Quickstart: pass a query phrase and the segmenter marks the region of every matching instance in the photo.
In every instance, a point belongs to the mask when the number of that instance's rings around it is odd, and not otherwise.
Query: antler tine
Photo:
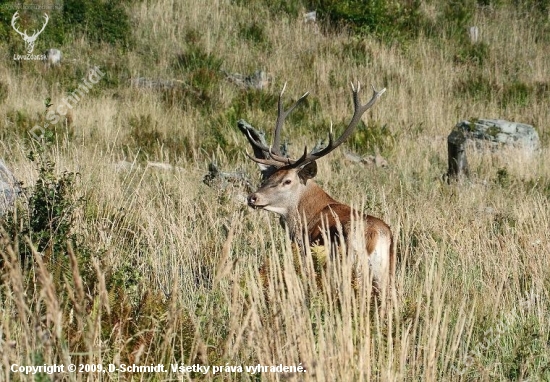
[[[319,151],[314,153],[310,153],[301,157],[300,159],[292,164],[293,167],[299,167],[316,160],[328,154],[344,142],[352,133],[360,121],[364,113],[374,105],[379,97],[386,91],[386,87],[378,91],[372,85],[373,94],[370,100],[366,104],[362,105],[359,97],[360,83],[358,82],[356,88],[352,82],[351,84],[354,107],[354,113],[351,120],[342,135],[335,141],[333,140],[332,129],[329,133],[329,142],[326,147]]]
[[[269,147],[256,140],[252,136],[248,130],[247,132],[249,139],[249,141],[253,146],[263,151],[265,157],[271,159],[267,159],[257,158],[253,159],[258,163],[267,164],[262,162],[257,161],[256,159],[263,161],[267,161],[272,160],[268,165],[275,165],[280,167],[282,163],[283,164],[289,164],[290,159],[284,156],[277,154],[273,152],[272,147]]]
[[[284,165],[288,165],[293,163],[292,162],[290,158],[281,157],[277,157],[277,160],[272,157],[266,159],[258,158],[249,154],[250,153],[246,152],[246,155],[252,160],[257,163],[266,165],[270,166],[274,166],[278,168]]]
[[[284,92],[286,88],[287,83],[285,82],[282,90],[279,95],[278,104],[278,113],[275,128],[273,142],[272,146],[274,154],[278,156],[283,157],[282,153],[280,151],[280,138],[281,132],[284,122],[287,117],[294,109],[297,106],[309,95],[309,92],[304,93],[296,102],[285,111],[283,107],[282,97]]]
[[[250,133],[250,131],[247,131],[247,137],[254,150],[255,149],[262,150],[264,158],[253,157],[246,153],[252,160],[258,163],[278,167],[289,165],[292,165],[295,161],[283,155],[280,151],[280,140],[282,128],[285,120],[288,116],[309,94],[309,92],[304,93],[299,99],[286,110],[284,110],[283,102],[282,98],[287,84],[285,83],[279,95],[278,104],[278,111],[274,134],[273,143],[270,147],[254,138]]]

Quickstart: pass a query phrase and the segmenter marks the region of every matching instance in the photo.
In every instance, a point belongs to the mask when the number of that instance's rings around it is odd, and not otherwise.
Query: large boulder
[[[0,160],[0,216],[4,215],[7,210],[12,207],[18,194],[20,191],[19,183],[11,172],[6,166],[2,160]]]
[[[522,149],[529,153],[533,153],[540,148],[540,140],[537,132],[532,125],[496,119],[480,119],[473,122],[465,121],[459,122],[455,127],[464,132],[466,137],[474,141],[477,148],[483,148],[488,147],[493,150],[502,147],[512,147]]]

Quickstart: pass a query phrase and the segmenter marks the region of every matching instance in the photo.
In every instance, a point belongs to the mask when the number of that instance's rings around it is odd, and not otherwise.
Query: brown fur
[[[297,211],[286,218],[286,223],[290,230],[291,237],[295,238],[302,220],[304,217],[307,224],[308,237],[311,244],[324,244],[323,235],[323,219],[329,230],[330,238],[331,242],[337,243],[339,231],[338,226],[339,224],[345,239],[347,239],[350,232],[352,220],[355,214],[357,218],[362,217],[349,206],[338,202],[331,197],[319,186],[312,180],[308,180],[306,186],[306,191],[302,196],[298,205]],[[365,222],[365,234],[368,256],[372,253],[382,232],[391,236],[391,231],[388,225],[380,219],[370,215],[361,215]]]
[[[389,253],[389,281],[392,282],[395,268],[395,259],[393,237],[390,227],[380,219],[373,216],[360,214],[349,206],[336,201],[310,178],[315,175],[315,171],[305,176],[296,169],[280,169],[270,176],[258,191],[249,197],[249,205],[273,210],[273,207],[280,207],[280,211],[275,211],[282,215],[282,222],[288,229],[292,240],[303,247],[302,233],[303,229],[303,222],[307,222],[307,237],[311,245],[323,245],[325,238],[323,230],[325,226],[331,243],[339,243],[341,239],[348,245],[351,238],[352,221],[362,218],[364,223],[366,251],[369,257],[375,250],[379,241],[383,238],[390,240]],[[283,185],[288,178],[296,182],[286,190]],[[341,233],[343,238],[338,237]]]

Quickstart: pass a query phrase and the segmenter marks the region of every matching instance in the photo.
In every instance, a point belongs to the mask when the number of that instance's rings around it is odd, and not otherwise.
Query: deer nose
[[[254,206],[258,199],[256,194],[253,193],[248,196],[248,205],[253,206]]]

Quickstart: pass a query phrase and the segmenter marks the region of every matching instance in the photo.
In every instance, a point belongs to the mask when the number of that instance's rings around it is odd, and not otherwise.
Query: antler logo
[[[25,43],[26,50],[30,55],[34,49],[34,44],[39,35],[43,32],[48,22],[49,18],[45,12],[44,17],[45,21],[43,27],[38,31],[34,30],[34,33],[30,36],[27,35],[26,30],[23,32],[19,31],[16,25],[16,21],[19,17],[18,12],[15,12],[11,20],[11,24],[13,28],[18,34],[22,36]]]

